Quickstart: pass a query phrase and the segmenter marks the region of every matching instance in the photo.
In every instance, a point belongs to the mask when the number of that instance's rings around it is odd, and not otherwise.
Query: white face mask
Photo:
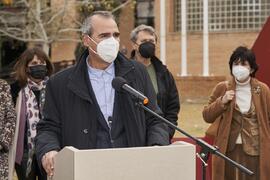
[[[113,62],[116,58],[119,50],[119,42],[113,37],[108,38],[103,40],[97,44],[91,37],[89,37],[97,46],[97,52],[96,52],[91,48],[89,47],[93,52],[101,57],[105,62],[109,63]]]
[[[246,79],[250,76],[250,70],[247,68],[243,66],[239,65],[234,65],[232,68],[232,73],[235,78],[239,81],[242,81]]]

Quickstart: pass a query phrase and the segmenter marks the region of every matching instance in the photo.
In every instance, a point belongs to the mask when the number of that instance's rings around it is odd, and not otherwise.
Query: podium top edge
[[[152,146],[136,147],[120,148],[115,148],[99,149],[85,149],[81,150],[76,148],[72,146],[68,146],[64,147],[61,151],[65,150],[71,151],[75,153],[77,152],[90,151],[113,151],[120,150],[124,151],[129,150],[136,150],[153,149],[167,149],[179,147],[194,147],[195,149],[195,145],[182,141],[177,141],[173,143],[173,144],[165,146]]]

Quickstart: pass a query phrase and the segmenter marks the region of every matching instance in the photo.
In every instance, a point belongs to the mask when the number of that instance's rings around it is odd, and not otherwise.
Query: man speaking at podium
[[[87,48],[81,56],[76,65],[53,76],[48,82],[46,92],[46,97],[44,111],[44,119],[39,122],[37,126],[36,147],[36,152],[39,162],[49,176],[53,176],[54,164],[54,156],[65,146],[72,146],[79,149],[91,149],[146,146],[157,145],[165,145],[169,144],[168,127],[153,116],[136,106],[134,102],[134,97],[126,93],[115,91],[111,83],[116,76],[120,76],[127,80],[128,84],[145,95],[149,100],[147,107],[157,112],[159,111],[156,101],[154,90],[148,74],[144,66],[132,60],[128,60],[122,55],[118,53],[119,47],[120,35],[118,27],[112,14],[105,11],[96,11],[85,20],[82,27],[82,38],[84,46]]]

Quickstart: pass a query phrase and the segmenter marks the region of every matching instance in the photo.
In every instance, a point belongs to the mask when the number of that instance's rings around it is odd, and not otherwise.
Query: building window
[[[187,20],[187,30],[193,32],[201,31],[202,30],[203,22],[203,8],[202,10],[203,4],[203,0],[187,0],[186,5],[187,3],[187,11],[186,9],[187,15],[186,14]],[[180,32],[181,30],[181,0],[174,0],[174,31],[176,32]]]
[[[223,0],[219,1],[213,0],[209,0],[208,4],[209,20],[209,32],[220,32],[224,31],[228,32],[233,32],[252,31],[261,29],[262,26],[267,18],[270,14],[270,0]],[[203,27],[203,0],[187,0],[187,29],[191,32],[202,31]],[[174,29],[176,32],[181,31],[181,1],[175,0],[175,9],[174,13],[175,19],[175,24]]]
[[[174,12],[173,10],[174,16],[173,14],[174,19],[173,17],[174,23],[174,32],[180,32],[181,30],[181,1],[179,0],[174,0]]]
[[[154,27],[154,0],[137,0],[136,4],[135,13],[135,27],[141,24],[145,24]]]

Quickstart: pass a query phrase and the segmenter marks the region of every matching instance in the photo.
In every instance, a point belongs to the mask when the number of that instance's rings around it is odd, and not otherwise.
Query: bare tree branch
[[[123,8],[128,5],[128,4],[132,2],[132,0],[128,0],[124,3],[123,3],[117,7],[115,8],[111,11],[113,13]]]
[[[78,33],[82,24],[78,19],[74,13],[70,13],[83,6],[93,5],[94,6],[99,6],[101,2],[100,1],[86,0],[81,1],[73,0],[66,0],[58,6],[51,7],[47,5],[47,0],[18,0],[14,2],[13,7],[5,8],[0,8],[0,36],[7,36],[21,41],[28,42],[35,42],[42,43],[48,47],[49,47],[49,44],[57,41],[62,42],[81,42]],[[113,13],[125,7],[133,1],[129,0],[112,9],[112,13]]]
[[[77,38],[79,39],[67,38],[60,38],[56,40],[59,42],[81,42],[81,39]]]
[[[4,35],[18,40],[28,42],[42,42],[45,40],[41,39],[32,39],[19,37],[8,32],[1,29],[0,28],[0,32],[4,34]]]
[[[12,16],[16,15],[17,16],[26,15],[26,12],[23,11],[19,12],[12,12],[8,11],[0,10],[0,15],[2,16],[3,15],[8,16]]]
[[[81,32],[81,30],[77,28],[67,28],[63,29],[61,29],[57,32],[59,33],[70,32]]]
[[[65,0],[64,2],[64,6],[62,7],[60,11],[59,11],[51,17],[49,21],[46,23],[47,25],[52,23],[55,19],[56,18],[61,15],[64,15],[65,11],[66,13],[67,1]]]

